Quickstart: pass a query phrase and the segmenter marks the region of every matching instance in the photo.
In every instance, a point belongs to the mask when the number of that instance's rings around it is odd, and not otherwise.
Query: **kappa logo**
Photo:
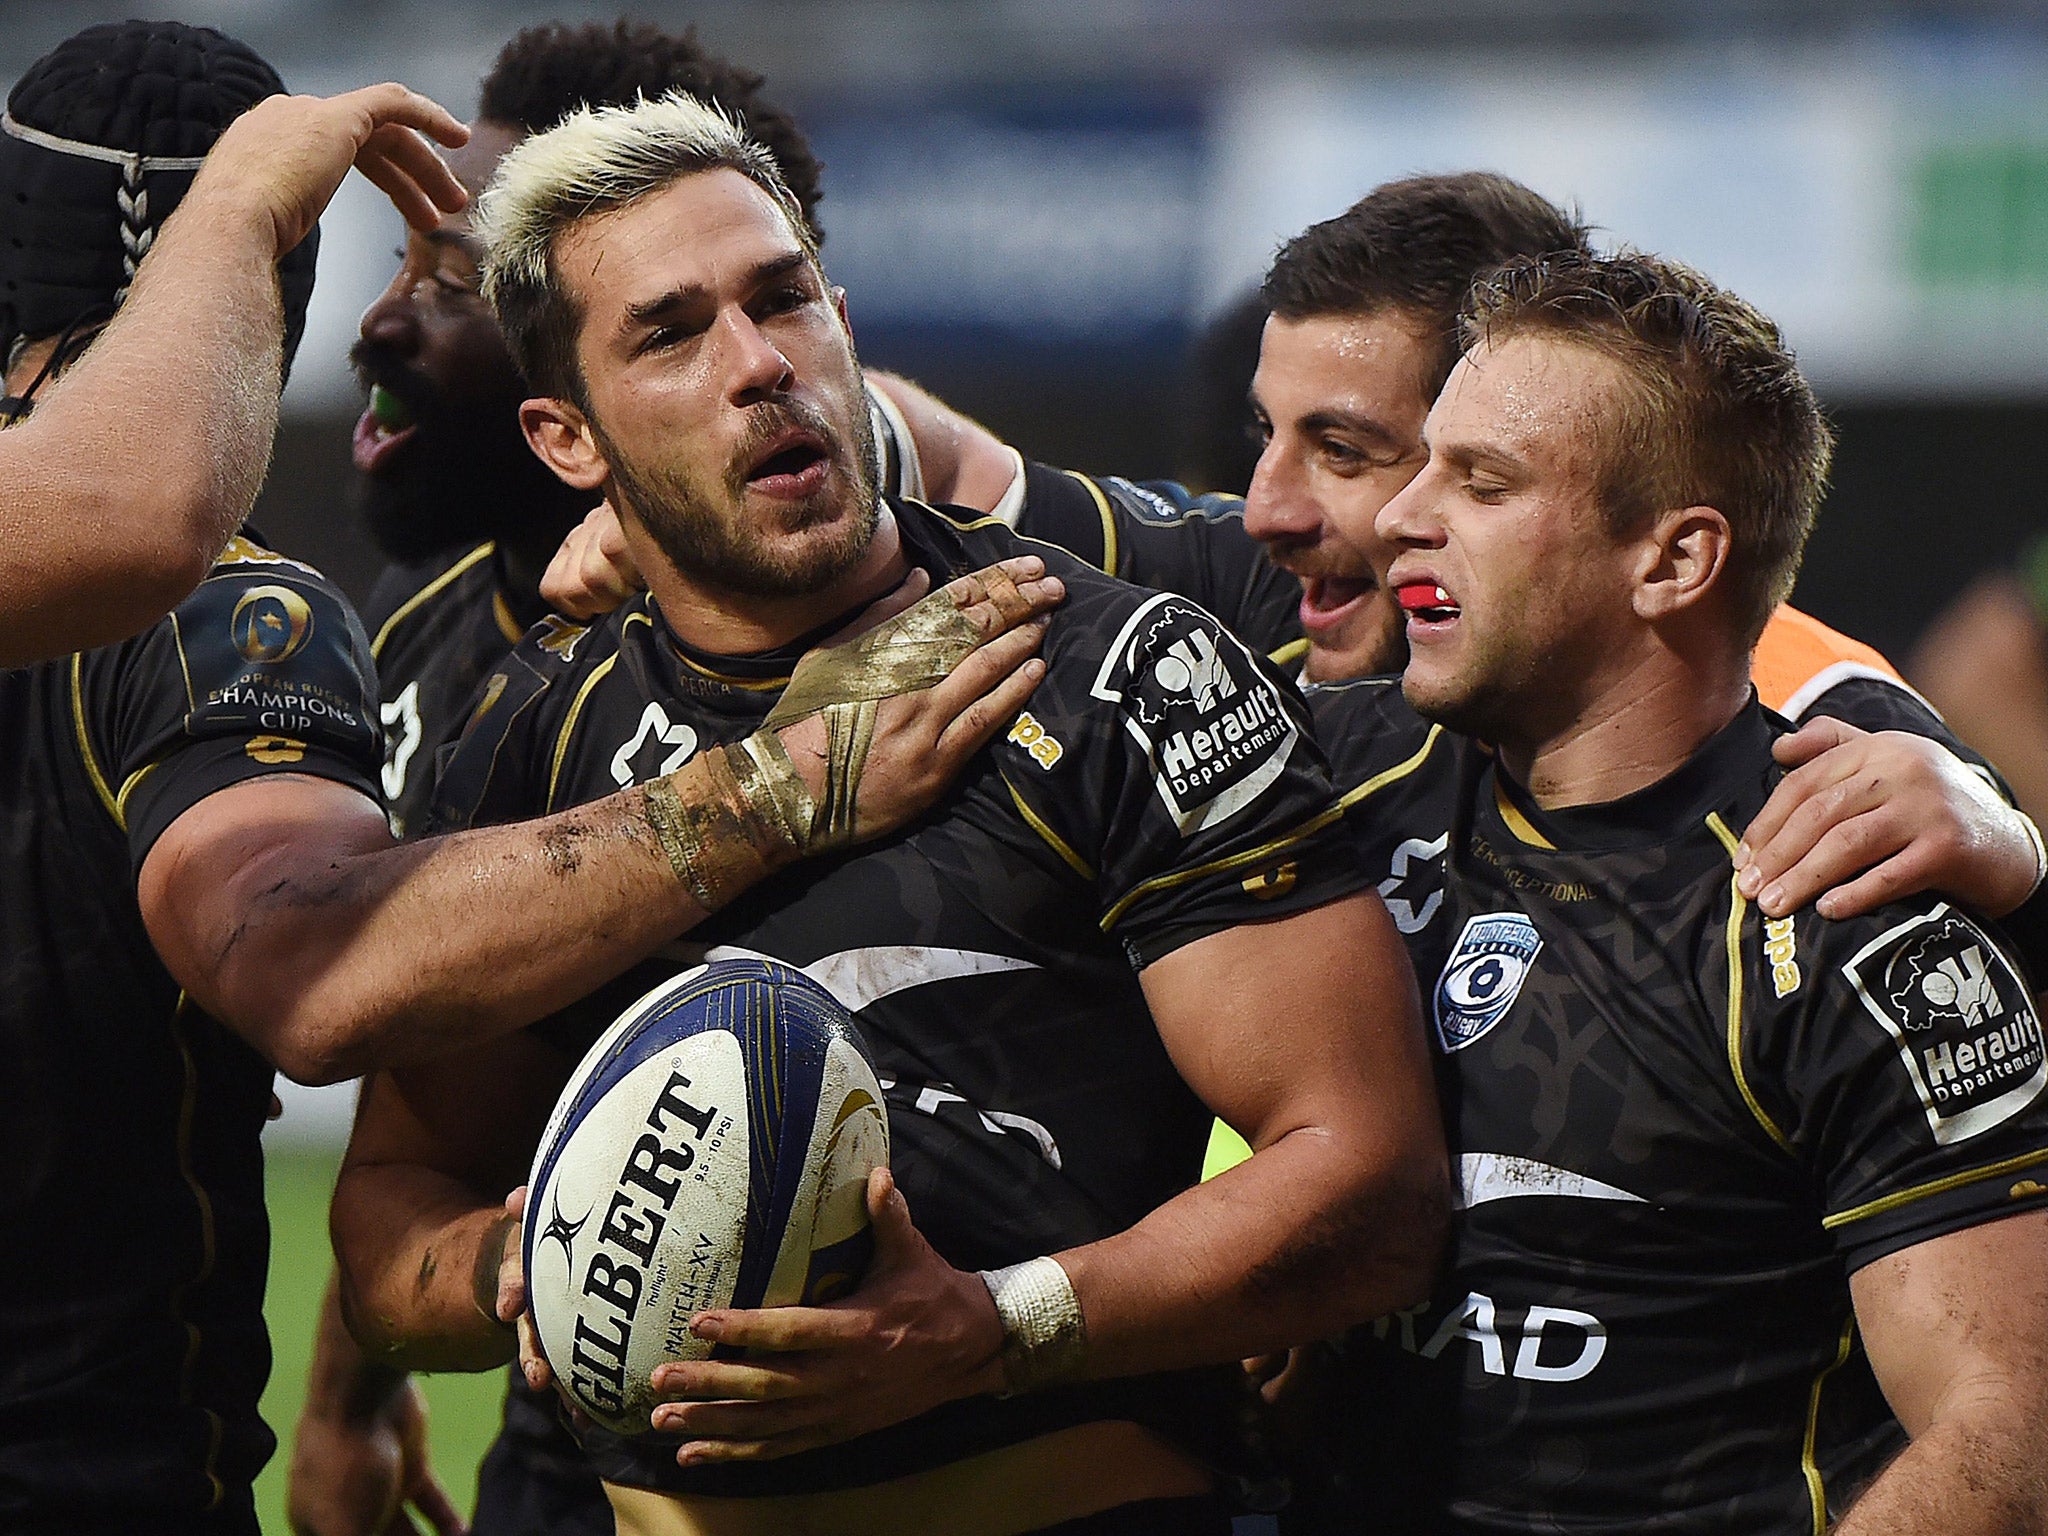
[[[1476,915],[1467,921],[1434,991],[1434,1016],[1440,1042],[1447,1053],[1468,1047],[1494,1028],[1513,1006],[1544,943],[1531,920],[1520,912]]]
[[[1266,678],[1249,652],[1201,609],[1181,598],[1162,593],[1130,616],[1105,658],[1091,690],[1094,697],[1121,705],[1126,730],[1151,762],[1157,791],[1182,836],[1216,825],[1255,800],[1285,769],[1301,733],[1276,687]]]
[[[1447,849],[1448,832],[1432,840],[1409,838],[1396,847],[1390,861],[1390,875],[1377,886],[1400,933],[1413,934],[1426,927],[1439,909],[1443,899],[1443,871],[1441,862]]]
[[[1976,925],[1943,904],[1887,931],[1858,952],[1843,969],[1868,1010],[1894,1041],[1938,1145],[1950,1145],[1999,1125],[2033,1102],[2048,1083],[2048,1058],[2038,1017],[2025,985],[1996,946]]]
[[[672,723],[660,702],[647,703],[634,733],[615,753],[609,766],[616,784],[624,787],[676,771],[696,752],[699,742],[698,733],[687,723]],[[672,748],[651,771],[643,772],[637,760],[652,742]]]

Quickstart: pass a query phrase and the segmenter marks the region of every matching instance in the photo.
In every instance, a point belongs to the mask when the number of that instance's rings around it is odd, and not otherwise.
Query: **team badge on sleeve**
[[[1252,802],[1283,773],[1301,735],[1277,688],[1265,677],[1247,649],[1201,609],[1173,595],[1158,595],[1136,611],[1120,631],[1094,681],[1093,696],[1122,706],[1125,728],[1149,758],[1157,791],[1183,837],[1218,824]]]
[[[2038,1018],[2024,983],[1992,941],[1974,923],[1944,905],[1882,933],[1850,959],[1844,971],[1867,1008],[1894,1041],[1924,1109],[1936,1144],[1949,1145],[1993,1128],[2032,1103],[2048,1080],[2048,1059]]]
[[[1465,925],[1434,991],[1434,1018],[1442,1048],[1449,1053],[1471,1045],[1497,1025],[1516,1001],[1543,943],[1533,923],[1520,912],[1475,915]]]

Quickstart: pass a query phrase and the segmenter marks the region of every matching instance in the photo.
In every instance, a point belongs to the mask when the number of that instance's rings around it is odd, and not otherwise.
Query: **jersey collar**
[[[1779,732],[1753,694],[1742,710],[1678,769],[1651,785],[1613,802],[1545,810],[1494,761],[1489,772],[1490,792],[1483,794],[1478,814],[1514,841],[1532,847],[1564,850],[1621,848],[1662,841],[1695,829],[1708,812],[1755,799],[1774,772],[1769,746]]]

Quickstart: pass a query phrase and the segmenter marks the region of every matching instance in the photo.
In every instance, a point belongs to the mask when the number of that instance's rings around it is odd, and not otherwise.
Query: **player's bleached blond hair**
[[[481,288],[529,385],[548,394],[586,405],[574,342],[583,317],[576,297],[561,280],[554,254],[563,235],[584,221],[617,211],[692,174],[727,168],[749,178],[775,202],[808,257],[817,260],[816,238],[770,153],[721,110],[680,91],[625,106],[586,107],[571,113],[553,128],[527,138],[506,154],[476,206],[473,227],[485,250]]]

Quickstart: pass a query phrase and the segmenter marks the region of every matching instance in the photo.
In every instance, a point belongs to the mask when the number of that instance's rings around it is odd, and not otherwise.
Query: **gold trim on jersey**
[[[1845,1321],[1837,1353],[1833,1361],[1818,1373],[1811,1388],[1802,1445],[1801,1468],[1808,1487],[1813,1523],[1813,1536],[1827,1536],[1827,1511],[1824,1482],[1817,1460],[1817,1427],[1822,1388],[1829,1377],[1847,1361],[1852,1349],[1855,1330],[1854,1313]]]
[[[1096,877],[1095,872],[1028,804],[1014,784],[1003,774],[1002,779],[1019,813],[1035,833],[1070,867],[1084,880],[1092,883]]]
[[[1541,849],[1555,851],[1555,845],[1536,828],[1513,802],[1496,776],[1495,798],[1498,811],[1511,833],[1523,843]]]
[[[492,608],[493,616],[501,634],[509,643],[516,644],[523,636],[523,631],[511,610],[502,590],[493,589],[492,598]]]
[[[120,807],[99,764],[90,740],[83,698],[82,675],[83,654],[75,652],[71,659],[71,698],[76,738],[90,783],[110,816],[125,833],[126,828]]]
[[[1749,1084],[1743,1063],[1741,1035],[1744,1003],[1742,952],[1742,935],[1749,903],[1736,885],[1737,875],[1730,873],[1731,900],[1726,936],[1728,956],[1727,1053],[1731,1073],[1742,1097],[1756,1121],[1783,1151],[1793,1153],[1792,1143],[1763,1108]],[[1705,822],[1732,858],[1740,842],[1717,813],[1709,812]]]
[[[1292,830],[1253,848],[1190,868],[1153,877],[1134,886],[1101,919],[1099,926],[1106,933],[1124,916],[1133,904],[1144,897],[1207,877],[1264,862],[1276,854],[1297,845],[1342,818],[1342,803],[1337,801]]]
[[[1310,642],[1305,636],[1298,639],[1288,642],[1268,653],[1268,660],[1275,665],[1283,668],[1298,660],[1305,658],[1310,648]]]
[[[607,675],[618,659],[619,652],[615,651],[595,667],[579,689],[559,730],[551,764],[547,795],[543,809],[545,813],[553,813],[559,778],[573,732],[587,698],[598,683]]]
[[[769,692],[785,688],[791,680],[791,675],[767,678],[749,678],[722,674],[695,661],[672,645],[671,650],[681,664],[698,675],[732,689],[750,692]]]
[[[1444,726],[1432,723],[1420,748],[1409,758],[1369,778],[1359,785],[1341,795],[1336,802],[1335,809],[1341,815],[1372,794],[1392,783],[1413,774],[1426,762],[1443,733]]]
[[[128,776],[116,795],[116,813],[125,830],[126,805],[130,796],[143,780],[160,765],[156,762],[150,762]]]
[[[187,1344],[180,1371],[180,1404],[191,1406],[193,1395],[192,1374],[202,1347],[202,1333],[183,1313],[191,1292],[211,1278],[217,1259],[216,1228],[212,1202],[197,1173],[192,1154],[192,1134],[198,1090],[198,1067],[184,1022],[193,1008],[188,995],[181,990],[174,1008],[170,1032],[179,1050],[183,1079],[176,1135],[179,1171],[193,1198],[200,1224],[201,1264],[191,1278],[174,1293],[171,1310],[186,1332]],[[225,1488],[215,1465],[225,1429],[219,1415],[210,1409],[203,1410],[209,1426],[208,1448],[202,1471],[213,1491],[207,1507],[218,1508],[225,1498]]]
[[[1117,528],[1115,517],[1106,495],[1093,479],[1079,472],[1070,469],[1063,472],[1084,486],[1096,504],[1102,526],[1103,544],[1103,557],[1099,567],[1105,574],[1114,575],[1117,567],[1119,554]]]
[[[1830,1230],[1898,1208],[1917,1200],[2048,1162],[2048,1148],[1951,1175],[1887,1195],[1823,1218],[1822,1229]]]
[[[478,563],[495,552],[495,541],[485,541],[423,587],[399,606],[382,625],[371,643],[372,660],[380,659],[382,649],[395,628],[421,606]],[[516,641],[520,636],[514,634],[509,637]]]

